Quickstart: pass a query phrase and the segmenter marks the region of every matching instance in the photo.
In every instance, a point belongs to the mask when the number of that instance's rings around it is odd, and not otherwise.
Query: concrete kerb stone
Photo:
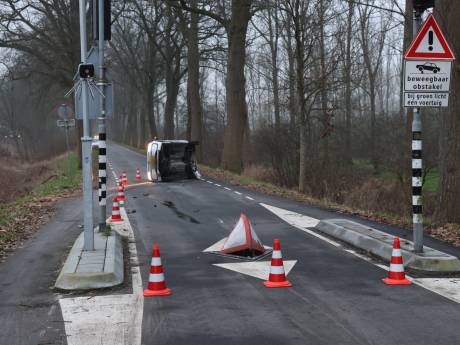
[[[330,219],[328,220],[322,220],[315,228],[320,231],[360,249],[364,250],[376,256],[385,261],[390,262],[394,236],[372,228],[364,226],[355,222],[342,219]],[[460,260],[456,257],[425,246],[423,253],[419,254],[413,253],[413,242],[401,238],[401,250],[403,257],[405,266],[411,270],[429,273],[456,273],[460,272]]]
[[[116,231],[110,236],[106,236],[99,232],[95,231],[95,251],[83,251],[83,233],[77,238],[55,283],[55,288],[62,290],[88,290],[112,287],[121,284],[124,278],[124,267],[122,241],[120,237]]]
[[[111,228],[122,237],[125,238],[129,238],[129,235],[132,231],[130,223],[128,219],[128,216],[126,211],[124,207],[120,207],[120,213],[122,220],[123,221],[116,222],[112,222],[110,217],[106,220],[107,224],[110,224]]]

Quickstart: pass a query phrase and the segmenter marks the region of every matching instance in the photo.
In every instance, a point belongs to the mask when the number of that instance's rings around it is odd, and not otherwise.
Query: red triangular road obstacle
[[[446,39],[441,30],[439,25],[432,14],[431,14],[424,23],[418,34],[412,42],[405,54],[404,58],[407,60],[433,59],[434,60],[455,60],[455,57]]]
[[[246,251],[253,252],[258,255],[265,253],[265,248],[252,227],[247,216],[242,213],[239,220],[230,234],[224,243],[222,247],[221,252],[225,254],[232,254]]]

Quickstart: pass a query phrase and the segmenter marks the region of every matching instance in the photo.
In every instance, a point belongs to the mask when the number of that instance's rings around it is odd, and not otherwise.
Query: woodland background
[[[202,164],[223,169],[304,193],[309,196],[366,211],[403,217],[411,216],[411,111],[401,104],[402,55],[412,38],[412,1],[392,0],[176,0],[122,1],[112,0],[112,38],[108,45],[108,63],[115,86],[116,114],[109,122],[109,139],[140,148],[156,137],[162,139],[185,138],[199,141],[198,158]],[[79,59],[78,0],[0,0],[0,152],[1,160],[0,177],[9,168],[51,159],[65,151],[64,131],[56,127],[56,105],[70,101],[62,96],[73,86],[73,78]],[[458,63],[454,69],[450,109],[423,109],[424,200],[427,221],[439,224],[460,222],[460,79]],[[460,27],[456,25],[460,14],[460,2],[456,0],[436,1],[435,14],[456,55],[460,57]],[[72,148],[78,151],[81,123],[72,133]]]

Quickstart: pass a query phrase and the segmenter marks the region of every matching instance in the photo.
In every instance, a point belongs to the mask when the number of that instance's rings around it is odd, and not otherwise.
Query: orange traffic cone
[[[273,248],[271,264],[269,277],[268,281],[264,281],[264,285],[269,288],[287,287],[291,287],[292,285],[286,278],[282,256],[280,246],[280,241],[277,239],[275,239]]]
[[[144,297],[155,296],[164,296],[172,294],[171,289],[167,288],[164,276],[160,254],[159,244],[155,244],[153,248],[151,263],[149,278],[147,289],[144,290]]]
[[[113,200],[113,204],[111,220],[113,222],[117,222],[122,221],[122,218],[121,218],[119,206],[118,199],[116,196]]]
[[[403,262],[403,258],[401,252],[400,245],[400,241],[399,237],[395,237],[394,241],[390,266],[387,278],[382,279],[385,284],[392,285],[410,285],[412,282],[405,277],[405,272]]]
[[[137,168],[136,171],[135,180],[137,181],[141,181],[142,179],[139,168]]]
[[[123,184],[122,186],[121,184],[118,186],[117,199],[120,206],[124,206],[124,204],[126,200],[124,190]]]
[[[126,184],[130,183],[128,181],[127,175],[124,171],[122,174],[122,184]]]

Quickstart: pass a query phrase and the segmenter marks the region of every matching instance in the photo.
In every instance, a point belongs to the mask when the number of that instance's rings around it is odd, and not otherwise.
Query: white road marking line
[[[213,184],[213,182],[211,181],[205,181],[208,183]]]
[[[236,272],[247,275],[264,280],[267,280],[269,276],[270,270],[271,261],[257,261],[255,262],[246,262],[232,263],[212,264],[215,266],[227,269]],[[297,260],[287,260],[283,262],[286,276],[287,276],[297,262]]]
[[[441,295],[457,303],[460,303],[460,279],[456,278],[412,278],[413,283],[418,285],[433,292]]]
[[[242,195],[242,193],[237,191],[235,191],[233,192],[239,195]]]
[[[261,203],[259,204],[273,213],[290,225],[303,231],[328,243],[368,262],[384,270],[388,271],[388,266],[375,262],[368,257],[359,253],[352,249],[346,248],[341,244],[307,228],[314,228],[319,223],[318,219],[313,218],[297,213]],[[455,302],[460,304],[460,279],[446,278],[414,278],[406,274],[406,278],[410,280],[415,284]]]
[[[221,187],[221,185],[216,183],[214,183],[217,187]]]
[[[245,196],[245,198],[250,199],[248,200],[254,201],[254,199],[253,198],[249,196]]]
[[[96,296],[92,298],[85,297],[65,298],[59,300],[62,312],[64,322],[68,345],[140,345],[141,343],[143,308],[144,300],[142,286],[142,281],[138,264],[134,235],[125,210],[123,209],[124,214],[123,217],[127,219],[127,225],[129,229],[129,248],[131,261],[132,283],[133,294],[128,294],[116,295]]]
[[[231,189],[227,187],[225,187],[223,188],[229,191],[231,191]]]
[[[305,228],[313,228],[319,224],[320,220],[300,214],[283,209],[273,206],[262,203],[259,204],[267,209],[289,224],[302,230],[309,233],[311,231]],[[316,233],[312,232],[312,235],[317,235]],[[322,239],[323,236],[320,235]]]
[[[213,252],[220,251],[222,248],[224,244],[227,239],[227,237],[224,238],[218,241],[212,245],[207,248],[202,251],[204,252]]]

